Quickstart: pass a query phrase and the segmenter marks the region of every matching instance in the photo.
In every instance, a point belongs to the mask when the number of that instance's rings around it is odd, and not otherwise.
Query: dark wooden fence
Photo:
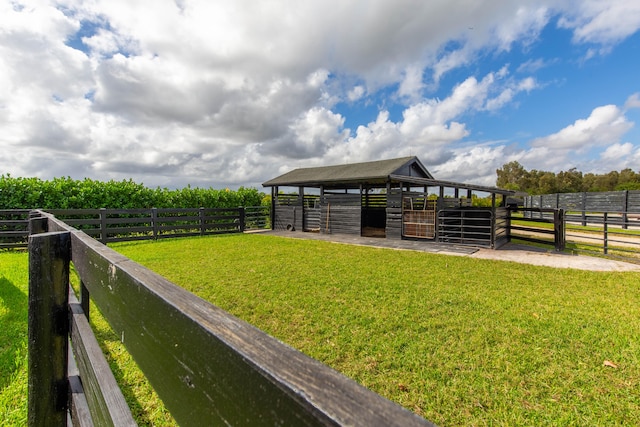
[[[68,224],[105,243],[123,241],[144,240],[240,232],[255,229],[270,228],[270,211],[268,206],[258,206],[258,207],[210,209],[206,208],[192,209],[95,209],[47,210],[58,218],[63,220]],[[28,210],[0,210],[0,248],[18,248],[27,246],[28,228]]]
[[[513,207],[509,209],[510,222],[509,227],[509,235],[510,239],[516,239],[528,242],[549,245],[553,246],[556,251],[563,251],[566,245],[565,224],[565,218],[563,209],[539,208],[521,208]],[[552,224],[554,228],[538,227],[534,224]],[[523,213],[522,218],[518,217],[516,213]],[[523,219],[523,223],[518,223],[518,219]]]
[[[22,248],[26,247],[27,241],[29,221],[29,210],[0,210],[0,249],[5,249]]]
[[[617,217],[621,226],[626,227],[629,220],[640,219],[640,190],[627,190],[623,191],[599,192],[565,193],[529,196],[524,197],[524,208],[563,209],[569,222],[579,222],[586,227],[590,222],[590,212],[599,213],[617,213],[617,216],[612,216],[610,220],[614,221]],[[596,215],[596,224],[600,222],[601,215]],[[539,212],[541,217],[543,212]]]
[[[567,243],[571,245],[573,251],[616,257],[626,261],[640,262],[640,215],[618,212],[583,212],[582,215],[565,215],[565,230]],[[586,228],[583,223],[587,224]]]
[[[30,221],[29,252],[30,283],[29,288],[29,366],[28,417],[30,426],[65,426],[69,412],[74,425],[104,425],[127,426],[135,423],[87,322],[89,298],[95,303],[180,425],[295,425],[428,426],[433,424],[369,390],[319,362],[310,358],[117,253],[83,232],[75,229],[48,213],[35,211]],[[72,263],[80,279],[80,302],[69,291],[69,267]],[[77,374],[69,373],[68,360],[77,362]]]

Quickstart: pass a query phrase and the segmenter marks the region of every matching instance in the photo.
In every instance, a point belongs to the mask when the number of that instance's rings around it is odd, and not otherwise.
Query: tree
[[[582,181],[583,179],[582,172],[578,171],[575,167],[570,169],[567,172],[563,171],[559,172],[556,177],[556,187],[558,192],[565,193],[573,193],[582,191]]]
[[[557,174],[553,172],[534,170],[528,171],[516,161],[504,164],[502,168],[496,170],[497,176],[496,185],[501,188],[525,192],[529,194],[571,193],[582,192],[597,192],[631,190],[640,190],[640,174],[629,168],[624,169],[620,172],[614,171],[599,175],[592,173],[583,174],[574,167],[566,171],[561,171]]]
[[[518,191],[527,191],[527,189],[522,187],[526,181],[528,173],[520,163],[516,161],[514,161],[504,164],[502,168],[496,170],[497,176],[497,180],[496,185],[501,188]]]

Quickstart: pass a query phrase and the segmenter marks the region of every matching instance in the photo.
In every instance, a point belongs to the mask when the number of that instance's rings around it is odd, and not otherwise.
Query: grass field
[[[0,336],[0,426],[21,426],[26,425],[27,415],[27,356],[28,280],[28,258],[25,252],[0,252],[0,328],[2,332]]]
[[[555,269],[495,261],[280,238],[262,235],[232,235],[215,237],[118,244],[112,247],[196,294],[242,318],[392,400],[441,425],[640,425],[640,279],[639,273],[605,273]],[[14,403],[0,419],[1,424],[24,411],[26,324],[26,283],[26,271],[26,257],[0,253],[0,326],[7,330],[10,321],[4,311],[10,311],[18,320],[11,324],[19,343],[8,354],[3,343],[0,407]],[[142,424],[169,425],[170,420],[105,325],[93,316],[111,360],[119,365],[117,374]]]

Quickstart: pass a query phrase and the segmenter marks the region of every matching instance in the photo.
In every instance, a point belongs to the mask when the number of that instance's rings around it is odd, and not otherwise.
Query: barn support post
[[[300,226],[299,230],[304,232],[305,217],[307,213],[305,207],[305,201],[304,199],[305,195],[304,186],[299,186],[299,194],[300,216]],[[295,228],[295,223],[294,226]]]
[[[30,235],[28,244],[29,250],[28,350],[28,426],[66,426],[67,420],[68,396],[67,365],[68,361],[68,335],[69,331],[68,302],[69,269],[71,254],[71,237],[69,232],[46,233]]]
[[[276,199],[278,191],[278,186],[274,186],[272,187],[271,188],[271,210],[270,214],[271,228],[273,230],[275,229],[276,211]]]

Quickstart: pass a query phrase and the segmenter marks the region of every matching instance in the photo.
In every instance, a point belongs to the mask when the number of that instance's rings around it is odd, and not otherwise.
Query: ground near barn
[[[329,241],[338,243],[381,247],[451,255],[468,256],[481,259],[492,259],[559,268],[569,268],[593,271],[640,271],[640,265],[619,261],[591,256],[567,254],[528,245],[509,243],[497,250],[489,249],[481,249],[469,247],[412,240],[398,240],[364,237],[352,235],[325,234],[309,232],[296,232],[271,230],[262,232],[267,234],[285,237],[294,238]]]

